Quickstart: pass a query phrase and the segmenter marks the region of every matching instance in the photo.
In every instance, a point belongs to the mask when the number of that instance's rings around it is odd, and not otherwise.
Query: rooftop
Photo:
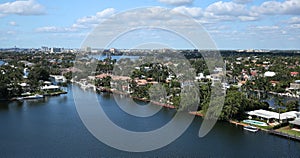
[[[44,90],[57,89],[61,88],[59,86],[51,85],[49,86],[45,86],[40,89]]]
[[[271,111],[264,110],[260,109],[261,110],[256,110],[247,112],[248,115],[256,116],[261,117],[267,119],[279,119],[279,113]],[[295,111],[292,111],[288,112],[282,113],[280,114],[280,118],[281,120],[285,119],[288,119],[297,118],[297,114],[299,114],[299,112]]]
[[[289,121],[290,124],[299,125],[300,125],[300,118],[296,119],[292,121]]]

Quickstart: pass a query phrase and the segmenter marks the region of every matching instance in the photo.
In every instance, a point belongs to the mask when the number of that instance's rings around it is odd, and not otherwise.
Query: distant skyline
[[[207,30],[219,49],[300,49],[300,0],[225,0],[221,1],[217,0],[135,0],[122,1],[112,0],[108,1],[104,0],[75,1],[67,0],[60,1],[56,0],[25,0],[21,1],[11,0],[2,0],[0,3],[0,48],[10,48],[14,47],[27,48],[37,48],[41,46],[72,48],[80,48],[81,44],[89,33],[100,23],[112,15],[132,9],[143,7],[161,7],[166,8],[191,16]],[[178,40],[170,41],[166,36],[159,36],[152,31],[156,39],[160,42],[169,40],[170,43],[165,43],[175,49],[183,49],[191,47],[182,43]],[[133,48],[127,44],[134,41],[140,41],[139,36],[129,36],[127,41],[119,43],[116,48]],[[149,16],[156,13],[148,12]],[[142,33],[137,32],[140,36]]]

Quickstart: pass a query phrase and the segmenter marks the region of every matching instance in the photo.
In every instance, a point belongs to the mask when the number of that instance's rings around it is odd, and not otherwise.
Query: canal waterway
[[[255,133],[244,131],[242,128],[226,122],[218,122],[214,127],[210,133],[203,138],[198,138],[198,132],[203,118],[196,117],[184,134],[172,143],[160,149],[148,152],[140,153],[136,153],[121,151],[108,146],[96,139],[87,129],[82,122],[76,110],[73,97],[72,91],[76,89],[84,96],[94,92],[82,90],[76,86],[68,87],[68,93],[60,96],[47,97],[43,99],[8,102],[0,101],[0,157],[300,157],[300,142],[287,139],[272,135],[262,131]],[[111,93],[96,94],[100,103],[106,113],[114,123],[123,128],[133,131],[150,131],[163,126],[174,117],[175,111],[170,109],[163,109],[155,115],[148,118],[139,118],[131,116],[120,109]],[[126,97],[123,97],[124,101],[124,106],[133,106],[127,105]],[[150,111],[154,105],[142,105],[149,106]]]

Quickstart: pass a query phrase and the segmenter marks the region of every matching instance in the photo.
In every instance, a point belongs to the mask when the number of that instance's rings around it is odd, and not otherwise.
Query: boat
[[[249,126],[246,126],[242,129],[253,132],[257,132],[258,130],[258,128],[253,126],[247,125]]]
[[[34,95],[23,97],[23,99],[37,99],[45,97],[42,95],[36,94]]]
[[[21,101],[25,98],[22,97],[17,97],[16,100]]]

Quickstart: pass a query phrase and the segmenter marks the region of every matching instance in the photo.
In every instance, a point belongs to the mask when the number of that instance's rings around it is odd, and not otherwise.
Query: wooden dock
[[[300,137],[286,134],[286,133],[279,132],[274,130],[269,130],[268,133],[271,134],[286,138],[293,140],[295,140],[300,141]]]
[[[190,112],[188,113],[196,116],[204,117],[204,115],[198,112]]]
[[[244,123],[231,120],[229,122],[236,125],[243,126],[244,127],[249,125]]]

